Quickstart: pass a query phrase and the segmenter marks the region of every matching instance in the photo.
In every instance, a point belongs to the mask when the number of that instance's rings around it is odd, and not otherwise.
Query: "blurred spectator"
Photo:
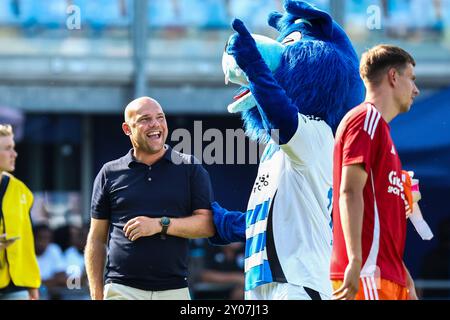
[[[87,277],[85,268],[84,255],[84,249],[86,245],[87,234],[88,232],[88,226],[69,225],[69,233],[70,245],[64,252],[64,256],[67,269],[66,270],[66,275],[79,278],[82,286],[87,286]]]
[[[74,266],[80,270],[80,274],[84,274],[84,248],[86,244],[87,231],[85,227],[78,224],[67,224],[57,228],[54,232],[54,243],[58,245],[62,250],[67,270],[74,270]],[[67,272],[66,271],[67,275],[74,273],[73,272]]]
[[[201,273],[200,279],[203,283],[214,284],[218,286],[210,286],[209,289],[203,292],[205,299],[211,298],[215,298],[227,300],[242,300],[244,297],[244,243],[234,243],[224,246],[215,246],[207,245],[206,250],[204,269]]]
[[[33,195],[26,185],[11,174],[15,169],[15,161],[17,157],[17,153],[15,149],[13,130],[11,125],[0,125],[0,300],[39,299],[38,287],[40,286],[39,268],[34,251],[34,246],[30,215],[30,208],[33,202]]]
[[[70,229],[70,225],[66,224],[62,225],[61,225],[54,230],[53,235],[53,243],[57,244],[64,253],[71,245]]]
[[[50,228],[47,224],[34,225],[33,229],[35,240],[35,248],[40,271],[42,283],[40,290],[42,299],[60,299],[60,290],[67,288],[66,266],[63,253],[60,247],[56,244],[52,242],[53,238],[52,230]]]
[[[450,218],[447,218],[439,224],[439,228],[437,238],[439,242],[437,247],[425,255],[422,266],[420,278],[427,280],[450,280]],[[424,289],[421,294],[422,298],[427,299],[450,299],[450,288],[445,289]]]
[[[69,223],[59,227],[54,231],[53,242],[60,247],[63,253],[64,263],[66,268],[65,272],[67,277],[67,290],[60,290],[60,298],[63,300],[68,299],[70,300],[89,299],[89,295],[87,278],[84,260],[84,249],[86,242],[88,227],[82,225],[81,221],[75,222],[69,217]]]

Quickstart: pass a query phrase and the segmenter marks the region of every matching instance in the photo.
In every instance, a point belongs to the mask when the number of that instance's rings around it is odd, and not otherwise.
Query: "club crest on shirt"
[[[259,192],[260,191],[264,188],[269,186],[269,173],[266,173],[268,174],[259,175],[255,182],[253,189],[253,193]]]

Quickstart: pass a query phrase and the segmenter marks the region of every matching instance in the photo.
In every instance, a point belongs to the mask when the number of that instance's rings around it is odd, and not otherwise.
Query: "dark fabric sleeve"
[[[104,165],[99,172],[94,182],[91,203],[91,217],[95,219],[110,219],[111,215],[110,208],[109,195],[107,187],[106,169]]]
[[[199,209],[211,209],[211,203],[213,200],[213,192],[209,174],[200,164],[193,164],[193,170],[190,181],[191,191],[191,207],[192,211]]]

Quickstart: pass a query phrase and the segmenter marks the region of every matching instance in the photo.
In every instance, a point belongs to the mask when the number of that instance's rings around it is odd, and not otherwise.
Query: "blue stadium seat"
[[[34,8],[36,0],[0,0],[0,25],[20,25],[26,27],[36,22],[36,18],[34,16],[34,12],[37,10]]]
[[[222,28],[228,26],[229,22],[226,11],[225,0],[149,0],[148,15],[149,23],[150,27],[157,28],[184,27],[211,28]]]
[[[133,11],[132,0],[74,0],[73,3],[81,8],[81,20],[82,26],[85,22],[94,29],[99,30],[111,27],[117,28],[128,27],[132,20],[132,15]]]
[[[263,0],[259,1],[247,0],[230,0],[230,11],[232,17],[237,17],[244,21],[250,29],[257,28],[267,28],[267,22],[268,14],[273,11],[281,11],[277,6],[277,1],[273,0]]]
[[[67,19],[67,15],[66,11],[69,3],[65,0],[19,0],[21,13],[22,23],[27,24],[35,24],[48,28],[59,28],[64,27]]]
[[[17,25],[21,23],[20,16],[20,11],[18,6],[17,3],[12,0],[2,0],[4,1],[0,1],[0,25]]]
[[[170,0],[150,0],[148,3],[148,22],[150,27],[155,28],[159,28],[182,27],[187,26],[186,21],[183,21],[184,15],[181,4],[179,5],[180,1],[178,0],[174,1]]]
[[[200,1],[202,6],[203,6],[202,11],[204,14],[203,18],[200,23],[200,27],[207,28],[227,28],[231,21],[231,17],[228,16],[227,7],[226,9],[227,4],[225,0],[204,0]]]

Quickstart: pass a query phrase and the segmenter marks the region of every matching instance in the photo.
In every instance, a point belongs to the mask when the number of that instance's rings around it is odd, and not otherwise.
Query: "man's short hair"
[[[407,52],[400,47],[388,45],[378,45],[363,53],[360,64],[360,74],[363,80],[374,85],[379,85],[382,79],[382,77],[389,69],[394,68],[401,74],[410,62],[415,67],[416,63],[413,57]]]
[[[9,124],[0,124],[0,137],[9,136],[13,135],[13,130],[11,125]]]

